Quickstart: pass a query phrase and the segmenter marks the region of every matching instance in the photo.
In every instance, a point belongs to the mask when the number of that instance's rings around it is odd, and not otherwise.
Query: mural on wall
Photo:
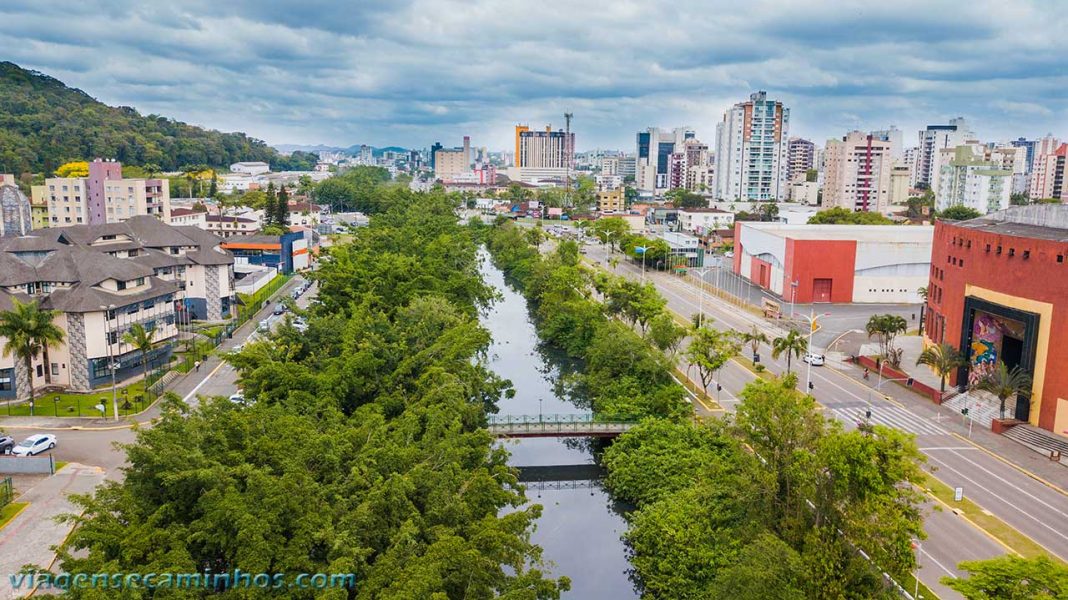
[[[991,314],[983,311],[976,311],[973,326],[971,338],[971,356],[968,379],[969,385],[974,385],[995,369],[1002,352],[1003,342],[1006,336],[1020,340],[1024,339],[1025,325],[1020,322]]]

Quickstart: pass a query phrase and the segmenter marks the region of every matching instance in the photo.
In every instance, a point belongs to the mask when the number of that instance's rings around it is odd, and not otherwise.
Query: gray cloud
[[[507,149],[514,122],[561,124],[564,110],[575,112],[579,147],[631,148],[636,130],[649,126],[691,125],[709,142],[726,106],[761,88],[790,105],[793,133],[821,141],[854,128],[901,127],[911,141],[917,128],[958,115],[969,117],[985,140],[1038,135],[1050,130],[1068,136],[1068,79],[1059,38],[1068,27],[1068,11],[1056,11],[1038,0],[1027,2],[898,0],[878,5],[868,1],[754,0],[744,5],[725,0],[583,2],[484,0],[237,1],[177,0],[168,3],[92,0],[72,4],[53,0],[6,0],[0,7],[0,57],[48,73],[110,104],[120,104],[222,130],[241,130],[273,142],[426,146],[437,139],[451,145],[468,133],[478,145]]]

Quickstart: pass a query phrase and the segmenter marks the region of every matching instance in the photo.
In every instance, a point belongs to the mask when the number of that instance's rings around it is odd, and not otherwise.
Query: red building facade
[[[1068,325],[1068,205],[1037,205],[1017,208],[964,222],[938,222],[935,229],[925,321],[925,336],[933,343],[945,342],[959,348],[969,361],[951,379],[955,385],[974,383],[1001,361],[1011,368],[1017,366],[1033,375],[1031,397],[1020,396],[1007,415],[1062,435],[1068,435]]]

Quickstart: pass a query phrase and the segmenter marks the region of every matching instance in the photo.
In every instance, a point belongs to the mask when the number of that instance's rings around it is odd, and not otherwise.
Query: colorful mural
[[[1025,332],[1024,323],[976,310],[971,338],[971,356],[969,372],[969,384],[974,385],[995,368],[1002,350],[1003,341],[1006,336],[1022,340]]]

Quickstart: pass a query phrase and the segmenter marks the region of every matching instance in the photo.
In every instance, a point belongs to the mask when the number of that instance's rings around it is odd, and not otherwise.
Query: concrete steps
[[[952,409],[955,413],[960,413],[962,408],[969,407],[968,417],[983,428],[990,429],[992,421],[999,417],[999,409],[996,398],[992,400],[986,395],[971,390],[957,395],[942,403],[942,406]]]
[[[1004,432],[1003,436],[1033,448],[1048,452],[1057,451],[1063,456],[1068,456],[1068,439],[1027,424],[1021,424],[1013,427]]]

